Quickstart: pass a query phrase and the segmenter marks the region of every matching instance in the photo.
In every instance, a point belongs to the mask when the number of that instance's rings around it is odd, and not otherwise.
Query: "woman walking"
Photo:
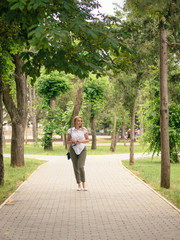
[[[74,119],[74,127],[69,129],[68,132],[67,140],[67,144],[70,144],[70,150],[69,148],[71,158],[72,160],[74,171],[77,184],[78,184],[77,191],[81,191],[82,190],[86,191],[88,190],[86,186],[85,177],[85,173],[84,168],[86,156],[86,143],[90,142],[89,141],[88,133],[86,128],[82,127],[82,118],[78,116],[77,115]],[[81,185],[82,182],[82,187]]]

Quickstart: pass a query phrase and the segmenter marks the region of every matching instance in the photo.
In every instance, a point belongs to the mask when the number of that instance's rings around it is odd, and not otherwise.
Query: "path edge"
[[[39,166],[38,167],[37,169],[33,171],[27,179],[19,185],[19,186],[6,200],[0,205],[0,209],[3,208],[4,204],[5,206],[6,204],[15,194],[29,179],[32,175],[36,173],[36,171],[37,171],[44,165],[48,163],[48,161],[44,163]]]
[[[138,180],[142,183],[153,192],[157,195],[163,200],[167,203],[179,213],[180,213],[180,209],[178,208],[172,203],[160,194],[146,183],[132,172],[132,171],[125,167],[122,163],[123,159],[121,162],[122,167],[127,171]]]

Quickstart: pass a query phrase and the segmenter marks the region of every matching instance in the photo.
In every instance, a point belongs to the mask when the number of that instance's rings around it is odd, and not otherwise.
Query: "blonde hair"
[[[74,123],[74,127],[75,125],[76,121],[79,117],[82,121],[82,117],[78,116],[75,116],[73,121]],[[83,128],[82,125],[82,123],[80,127]]]

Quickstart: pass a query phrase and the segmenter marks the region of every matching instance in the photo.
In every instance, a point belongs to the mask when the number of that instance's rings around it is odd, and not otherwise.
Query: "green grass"
[[[20,185],[20,184],[24,182],[37,167],[47,161],[43,161],[32,159],[25,159],[25,166],[20,168],[16,168],[10,167],[10,159],[8,158],[4,158],[4,166],[5,170],[4,181],[4,186],[0,186],[0,204],[14,192]]]
[[[25,144],[24,147],[24,153],[27,154],[47,155],[55,155],[64,156],[67,152],[67,151],[63,145],[54,145],[53,147],[53,151],[45,151],[41,145],[39,144],[33,145],[35,144]],[[129,153],[130,148],[128,144],[127,146],[121,145],[117,145],[116,150],[115,152],[111,152],[110,149],[110,144],[109,146],[105,145],[104,146],[100,145],[97,144],[97,149],[95,150],[91,150],[91,146],[88,145],[87,147],[88,155],[97,155],[114,154],[118,154]],[[145,150],[142,145],[136,144],[138,145],[134,145],[134,152],[137,153],[144,152]],[[6,153],[10,153],[10,144],[7,144],[6,148],[3,149],[3,152]]]
[[[159,193],[179,208],[180,208],[180,163],[172,164],[171,165],[171,184],[170,189],[161,188],[160,186],[161,166],[160,159],[159,157],[155,157],[154,159],[149,158],[141,160],[135,160],[135,164],[132,166],[129,165],[129,161],[122,161],[123,165],[132,171],[133,173],[139,177],[148,184]]]

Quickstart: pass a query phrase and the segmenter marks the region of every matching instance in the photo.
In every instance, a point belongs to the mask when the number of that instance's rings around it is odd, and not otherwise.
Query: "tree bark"
[[[124,140],[125,138],[125,125],[123,123],[121,126],[121,139]]]
[[[115,152],[116,144],[116,116],[117,118],[116,114],[117,116],[116,108],[114,108],[114,123],[113,132],[111,144],[110,150],[113,152]]]
[[[67,138],[65,133],[64,135],[64,141],[63,139],[64,142],[65,148],[66,150],[68,146],[67,145]]]
[[[45,145],[44,148],[46,150],[52,151],[53,149],[53,130],[51,130],[49,129],[48,133],[45,133],[46,137],[48,140],[48,145]],[[56,98],[52,97],[50,100],[50,106],[51,110],[54,110],[56,105]],[[51,121],[51,119],[48,120]]]
[[[133,109],[132,113],[131,124],[131,130],[130,145],[130,159],[129,163],[130,165],[134,165],[134,143],[135,139],[134,135],[135,125],[135,118],[136,104],[136,100],[135,100]]]
[[[169,139],[169,128],[168,126],[169,122],[169,118],[168,97],[168,84],[167,80],[168,76],[167,49],[167,33],[165,27],[165,20],[161,21],[160,36],[160,121],[161,141],[161,187],[168,188],[170,188],[170,160]]]
[[[50,106],[51,110],[54,110],[56,106],[56,98],[52,97],[50,100]]]
[[[26,77],[24,73],[22,72],[23,62],[18,54],[14,55],[13,56],[15,67],[15,71],[14,75],[16,86],[16,87],[17,108],[14,102],[10,93],[10,87],[7,83],[3,88],[3,100],[6,108],[10,116],[12,124],[12,129],[11,150],[11,166],[16,167],[24,166],[24,134],[27,118],[27,88]]]
[[[11,148],[11,166],[16,167],[24,166],[24,129],[25,129],[23,125],[21,124],[16,123],[12,123],[12,131]]]
[[[73,121],[75,116],[78,116],[82,103],[82,99],[83,85],[85,79],[80,79],[79,82],[78,86],[77,91],[76,99],[73,111],[71,121],[71,127],[75,126],[74,125],[74,122]]]
[[[28,126],[26,122],[25,131],[25,144],[27,144],[28,140]]]
[[[92,141],[91,149],[94,150],[97,148],[96,145],[96,129],[95,122],[95,118],[96,117],[92,116],[90,118],[91,127]]]
[[[33,138],[33,142],[36,143],[37,143],[37,128],[36,124],[37,124],[36,120],[36,116],[35,111],[33,108],[34,108],[34,104],[33,102],[35,98],[35,88],[30,86],[29,89],[29,98],[30,106],[29,111],[32,123],[32,128]]]
[[[140,122],[140,136],[142,136],[144,132],[143,119],[142,104],[142,97],[141,90],[137,91],[139,92],[139,98],[140,108],[139,112]]]
[[[6,148],[6,141],[4,131],[3,131],[2,135],[3,133],[3,138],[2,136],[3,140],[2,138],[3,144],[3,148]]]
[[[4,185],[4,168],[3,153],[3,88],[2,79],[0,75],[0,185]]]

